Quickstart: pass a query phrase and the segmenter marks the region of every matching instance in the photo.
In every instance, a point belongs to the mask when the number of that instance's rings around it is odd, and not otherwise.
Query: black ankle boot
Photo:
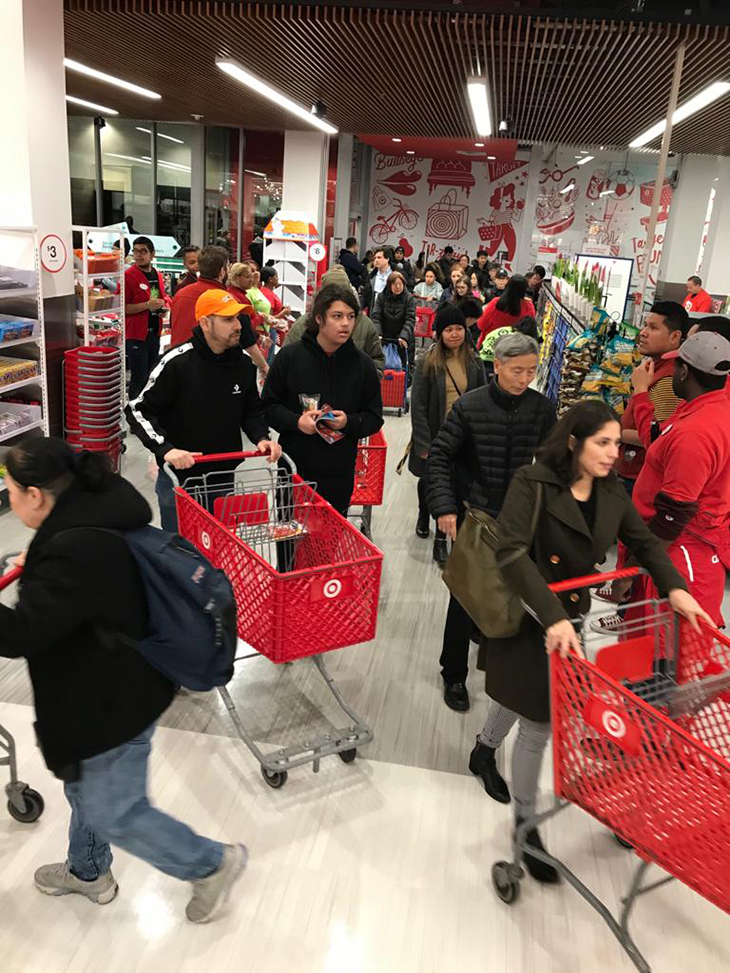
[[[508,786],[498,771],[496,764],[496,750],[480,742],[477,736],[476,744],[470,755],[469,764],[469,769],[471,773],[481,778],[487,793],[491,798],[500,803],[509,804],[511,800]]]
[[[561,882],[561,878],[555,867],[536,858],[524,851],[524,864],[531,876],[537,881],[544,884],[557,884]],[[533,828],[526,832],[525,839],[526,845],[539,851],[546,852],[537,829]],[[522,824],[522,819],[517,818],[516,825]]]
[[[447,550],[447,540],[438,538],[434,541],[433,550],[433,558],[441,568],[445,565],[447,558],[448,551]]]
[[[415,531],[416,535],[420,538],[428,538],[430,531],[430,515],[427,509],[426,511],[419,510]]]

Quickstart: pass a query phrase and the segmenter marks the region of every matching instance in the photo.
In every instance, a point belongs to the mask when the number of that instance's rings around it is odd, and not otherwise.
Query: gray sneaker
[[[225,845],[221,866],[209,876],[193,882],[193,895],[186,908],[186,916],[191,922],[204,923],[212,920],[225,905],[234,884],[241,876],[247,864],[248,854],[246,847],[240,843],[239,845]]]
[[[110,902],[117,896],[118,886],[110,869],[94,881],[82,881],[70,872],[67,862],[42,866],[35,872],[34,881],[37,888],[43,893],[56,896],[77,893],[85,896],[92,902],[96,904],[106,904]]]

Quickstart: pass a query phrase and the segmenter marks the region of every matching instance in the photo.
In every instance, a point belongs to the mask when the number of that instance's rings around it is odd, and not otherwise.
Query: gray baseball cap
[[[673,359],[678,358],[704,374],[709,374],[717,376],[727,375],[730,371],[730,342],[719,333],[709,332],[699,332],[686,339],[679,349],[664,354],[662,359]]]

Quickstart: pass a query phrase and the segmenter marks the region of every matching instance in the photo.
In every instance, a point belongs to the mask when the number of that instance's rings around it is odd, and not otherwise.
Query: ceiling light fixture
[[[492,133],[492,126],[487,86],[486,81],[481,78],[473,77],[468,80],[467,87],[475,129],[478,136],[489,137]]]
[[[171,141],[178,144],[185,144],[183,140],[164,134],[160,132],[157,132],[157,137],[165,139]],[[140,126],[136,126],[136,130],[149,134],[152,134],[150,129],[145,128]]]
[[[573,182],[567,186],[559,191],[561,195],[562,194],[566,194],[575,188],[575,183]]]
[[[583,165],[594,159],[594,155],[587,155],[579,160],[576,165]]]
[[[158,100],[162,98],[160,94],[132,83],[89,67],[69,58],[64,58],[64,64],[66,68],[88,76],[100,81],[108,83],[148,98]]]
[[[690,116],[706,107],[725,95],[730,89],[730,83],[718,81],[710,85],[688,101],[678,107],[673,115],[672,124],[676,125]],[[667,119],[663,119],[642,133],[629,143],[630,148],[637,148],[645,145],[662,135],[666,127]]]
[[[413,150],[408,150],[407,149],[406,154],[411,155],[415,155],[415,151]]]
[[[217,59],[216,63],[217,67],[232,78],[274,103],[277,107],[282,108],[301,119],[327,133],[333,135],[338,133],[338,129],[324,120],[312,114],[307,109],[290,99],[282,93],[251,73],[235,60],[231,59]]]
[[[157,165],[171,169],[187,172],[191,172],[191,167],[181,164],[158,159],[157,161]],[[142,160],[151,164],[152,159],[148,156],[143,156]]]
[[[493,155],[488,155],[487,158],[488,160],[493,161],[497,158]]]
[[[108,157],[134,162],[142,164],[149,165],[150,161],[142,158],[136,157],[132,157],[127,155],[108,152],[105,152],[104,155]]]
[[[395,143],[399,143],[403,140],[401,138],[393,137],[392,136],[392,141]]]
[[[244,169],[244,172],[263,178],[267,178],[266,173],[254,170]]]
[[[600,192],[599,194],[601,197],[615,194],[615,190],[609,189],[610,190],[605,190]]]
[[[117,115],[120,113],[116,110],[66,94],[65,100],[70,103],[89,108],[107,115]]]
[[[475,142],[474,145],[476,148],[480,148],[485,146],[485,143],[481,142]]]

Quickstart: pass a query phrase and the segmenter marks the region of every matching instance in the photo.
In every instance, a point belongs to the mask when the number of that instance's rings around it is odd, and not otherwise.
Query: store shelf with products
[[[544,295],[539,314],[542,340],[537,380],[538,389],[555,403],[560,416],[576,403],[585,399],[601,399],[621,415],[631,391],[630,384],[631,372],[640,359],[635,347],[638,331],[632,324],[617,321],[600,307],[593,307],[589,321],[578,316],[558,299],[551,287],[543,285]]]
[[[74,226],[74,231],[80,235],[81,248],[74,250],[75,288],[77,307],[77,334],[82,345],[106,345],[121,346],[124,334],[124,253],[123,232],[115,230],[103,231],[96,227]],[[89,234],[93,234],[94,249],[90,247]]]
[[[26,435],[48,435],[43,303],[37,233],[34,227],[0,227],[0,494],[6,498],[3,460],[8,449],[22,441]]]
[[[319,235],[317,229],[304,214],[280,211],[271,220],[264,231],[264,264],[273,259],[280,283],[277,293],[284,305],[289,306],[295,314],[305,313],[309,295],[314,290],[317,263],[312,254],[312,246],[319,243]]]

